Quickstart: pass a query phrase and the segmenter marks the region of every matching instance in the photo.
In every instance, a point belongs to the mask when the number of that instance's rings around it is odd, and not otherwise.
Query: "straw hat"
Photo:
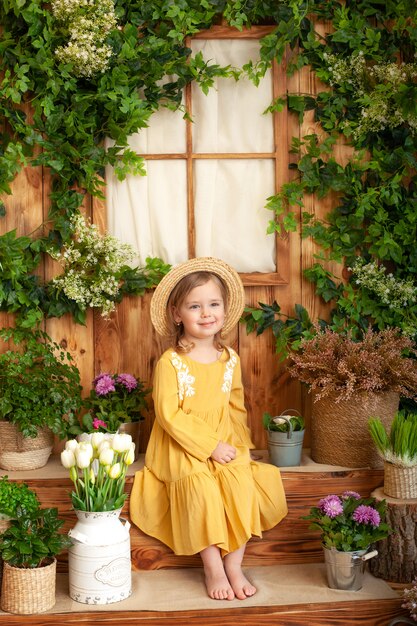
[[[223,332],[227,334],[238,322],[243,312],[245,304],[245,296],[243,284],[237,272],[222,260],[210,257],[196,257],[172,268],[163,278],[156,288],[151,301],[150,313],[152,323],[157,333],[163,336],[171,335],[167,314],[167,306],[171,292],[181,279],[194,272],[209,272],[218,276],[224,283],[228,293],[228,304]]]

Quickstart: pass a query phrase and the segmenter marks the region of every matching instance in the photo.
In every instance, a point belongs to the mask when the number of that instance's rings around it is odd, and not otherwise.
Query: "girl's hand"
[[[235,459],[236,457],[236,448],[224,442],[220,441],[213,452],[212,451],[211,457],[213,460],[221,464],[226,464]]]

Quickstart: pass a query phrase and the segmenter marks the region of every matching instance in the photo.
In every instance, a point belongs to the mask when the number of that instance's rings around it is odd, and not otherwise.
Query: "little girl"
[[[253,448],[247,423],[239,358],[233,349],[223,346],[221,335],[228,333],[238,322],[244,309],[244,290],[239,275],[223,261],[209,257],[192,259],[172,269],[157,286],[151,304],[151,320],[159,335],[172,337],[172,347],[165,352],[157,363],[154,379],[153,397],[156,417],[146,453],[144,469],[136,473],[130,501],[131,520],[145,533],[155,537],[170,547],[177,555],[201,554],[208,595],[214,599],[244,599],[255,594],[256,589],[243,574],[241,565],[247,541],[279,523],[288,512],[279,469],[271,465],[251,460],[249,449]]]

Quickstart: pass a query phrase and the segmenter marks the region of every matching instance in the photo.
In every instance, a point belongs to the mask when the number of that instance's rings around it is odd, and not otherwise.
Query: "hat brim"
[[[162,336],[172,336],[167,314],[168,301],[172,291],[179,281],[186,276],[195,272],[209,272],[215,274],[224,282],[228,295],[228,302],[225,321],[222,331],[226,335],[240,320],[245,306],[245,294],[243,284],[237,272],[230,266],[222,260],[211,257],[196,257],[172,268],[163,278],[156,288],[151,301],[150,309],[151,321],[157,333]]]

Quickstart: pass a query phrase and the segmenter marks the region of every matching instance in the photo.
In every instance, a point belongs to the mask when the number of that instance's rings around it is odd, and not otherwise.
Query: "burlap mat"
[[[246,576],[259,588],[254,597],[245,600],[217,601],[208,598],[204,583],[203,570],[199,568],[174,569],[134,572],[132,576],[132,595],[126,600],[107,605],[89,605],[75,602],[68,596],[68,576],[64,574],[57,574],[56,606],[48,613],[60,613],[94,611],[175,611],[198,610],[286,605],[296,604],[384,599],[398,599],[398,595],[384,580],[373,577],[369,572],[365,570],[363,587],[360,591],[352,592],[330,589],[327,585],[324,563],[310,564],[263,566],[244,568]]]

